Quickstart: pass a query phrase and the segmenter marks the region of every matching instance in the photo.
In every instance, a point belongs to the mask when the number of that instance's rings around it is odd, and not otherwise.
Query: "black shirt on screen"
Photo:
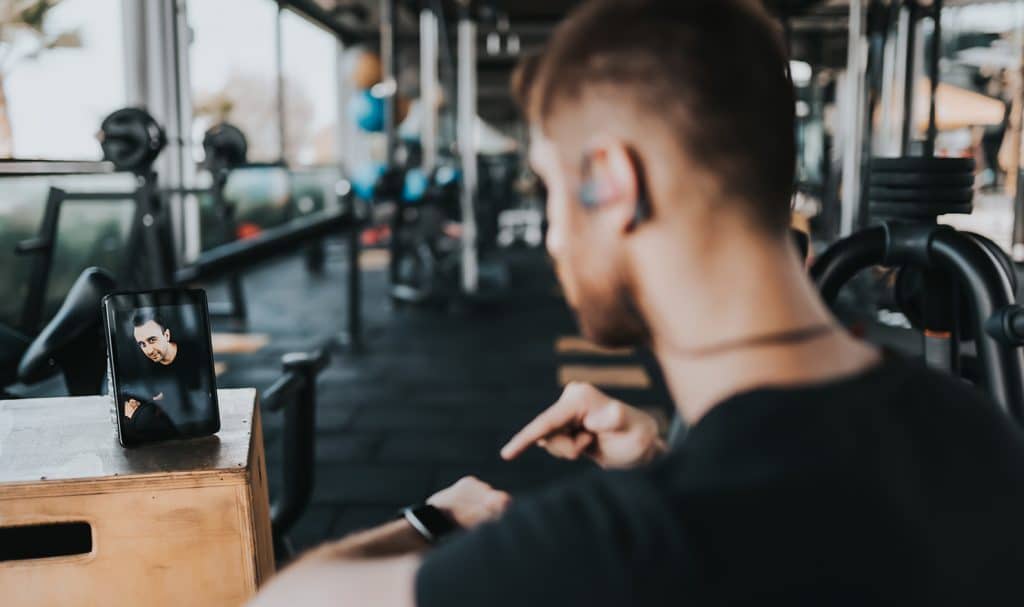
[[[519,498],[501,520],[455,537],[427,555],[417,575],[416,592],[419,607],[501,606],[792,605],[955,605],[1024,604],[1024,442],[1007,417],[970,386],[905,361],[887,360],[860,374],[837,381],[803,387],[752,390],[726,400],[693,426],[683,443],[654,465],[631,471],[594,473],[536,496]]]
[[[140,381],[134,382],[122,394],[123,399],[134,398],[140,402],[140,406],[127,423],[128,430],[138,438],[148,440],[175,437],[178,433],[179,427],[204,414],[195,410],[200,403],[194,402],[193,394],[202,388],[202,370],[208,362],[199,360],[201,351],[189,340],[176,341],[177,352],[172,363],[167,365],[146,360],[143,368],[145,372]]]

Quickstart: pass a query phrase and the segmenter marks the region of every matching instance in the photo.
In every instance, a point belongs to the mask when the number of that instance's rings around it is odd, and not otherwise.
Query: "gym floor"
[[[556,400],[564,383],[573,379],[590,380],[617,397],[638,405],[667,411],[670,401],[649,355],[596,350],[576,337],[576,324],[558,292],[553,274],[541,251],[508,254],[513,284],[512,296],[487,308],[455,311],[441,306],[430,308],[394,307],[386,293],[386,254],[382,251],[363,251],[365,352],[357,355],[338,350],[319,380],[315,482],[313,501],[289,536],[298,550],[388,520],[403,506],[418,502],[466,474],[473,474],[515,495],[534,490],[555,479],[585,470],[592,464],[557,461],[534,449],[511,464],[499,460],[498,449],[523,425]],[[308,273],[299,257],[288,258],[244,276],[250,318],[242,346],[218,354],[220,387],[268,387],[280,374],[280,356],[287,352],[314,348],[342,330],[345,308],[343,288],[347,265],[341,243],[327,242],[327,264],[322,276]],[[271,500],[280,484],[280,413],[263,412]],[[223,289],[209,288],[211,303],[223,297]],[[215,324],[215,333],[228,330]]]

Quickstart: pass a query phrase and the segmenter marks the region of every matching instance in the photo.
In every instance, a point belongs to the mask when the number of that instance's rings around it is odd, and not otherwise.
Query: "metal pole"
[[[362,317],[361,310],[362,306],[361,285],[361,244],[360,240],[362,229],[358,225],[350,230],[346,238],[348,257],[347,291],[346,296],[347,311],[346,326],[347,335],[342,337],[347,340],[348,348],[353,352],[360,352],[363,346],[362,337]]]
[[[906,0],[905,9],[908,14],[908,24],[906,32],[906,41],[903,107],[903,119],[901,137],[901,152],[903,156],[909,155],[913,139],[914,105],[914,91],[916,72],[916,37],[918,26],[918,8],[916,0]]]
[[[386,161],[389,168],[394,168],[397,145],[397,58],[395,32],[397,28],[397,15],[395,0],[381,0],[380,9],[380,36],[383,88],[385,93],[384,102],[385,113],[384,124],[384,132],[386,140]]]
[[[934,156],[937,136],[937,116],[936,105],[937,89],[940,77],[940,66],[942,47],[942,37],[941,16],[943,5],[943,0],[934,0],[933,13],[934,28],[932,36],[931,55],[929,67],[930,82],[929,121],[925,152],[925,156]]]
[[[457,136],[460,151],[463,177],[461,200],[462,224],[463,224],[461,265],[463,290],[467,293],[474,293],[478,290],[479,274],[477,250],[477,229],[475,213],[475,201],[477,186],[477,161],[476,120],[477,114],[476,25],[472,19],[468,6],[464,5],[460,15],[458,27],[458,123]]]
[[[276,86],[279,147],[279,160],[286,162],[286,139],[287,127],[286,123],[285,88],[284,74],[282,17],[284,9],[282,2],[278,1],[278,10],[275,23],[275,40]]]
[[[420,13],[420,83],[421,129],[422,167],[428,175],[437,166],[437,139],[439,87],[438,80],[438,31],[437,16],[428,8]]]
[[[1021,150],[1024,126],[1024,45],[1019,45],[1022,55],[1016,73],[1016,77],[1012,80],[1014,89],[1011,109],[1009,129],[1010,149],[1010,165],[1008,169],[1006,188],[1007,195],[1014,201],[1014,226],[1012,238],[1013,243],[1011,252],[1015,261],[1024,260],[1024,199],[1021,195],[1020,181],[1021,173],[1020,165],[1021,161]]]
[[[1007,194],[1014,202],[1014,222],[1013,245],[1010,252],[1015,261],[1024,261],[1024,200],[1021,196],[1021,131],[1024,126],[1024,37],[1017,28],[1014,43],[1021,52],[1016,71],[1010,73],[1016,77],[1011,81],[1014,88],[1014,98],[1010,108],[1010,167],[1007,171]]]
[[[854,231],[860,207],[862,150],[862,141],[865,117],[865,64],[866,48],[864,39],[865,23],[865,0],[850,0],[850,11],[847,68],[844,79],[843,146],[843,172],[840,224],[840,237],[848,236]]]

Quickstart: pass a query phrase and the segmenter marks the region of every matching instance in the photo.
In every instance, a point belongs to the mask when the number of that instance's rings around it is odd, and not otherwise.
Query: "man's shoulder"
[[[955,411],[974,411],[985,414],[998,412],[998,408],[990,396],[986,394],[978,387],[961,378],[954,376],[949,373],[933,369],[918,361],[888,355],[882,364],[886,379],[885,391],[897,405],[902,404],[945,408]]]

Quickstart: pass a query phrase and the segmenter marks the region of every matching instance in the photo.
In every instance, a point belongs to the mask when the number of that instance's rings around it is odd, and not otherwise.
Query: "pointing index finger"
[[[564,401],[560,400],[539,415],[508,441],[501,451],[502,459],[511,460],[519,456],[527,449],[538,441],[564,428],[578,424],[578,412]]]

